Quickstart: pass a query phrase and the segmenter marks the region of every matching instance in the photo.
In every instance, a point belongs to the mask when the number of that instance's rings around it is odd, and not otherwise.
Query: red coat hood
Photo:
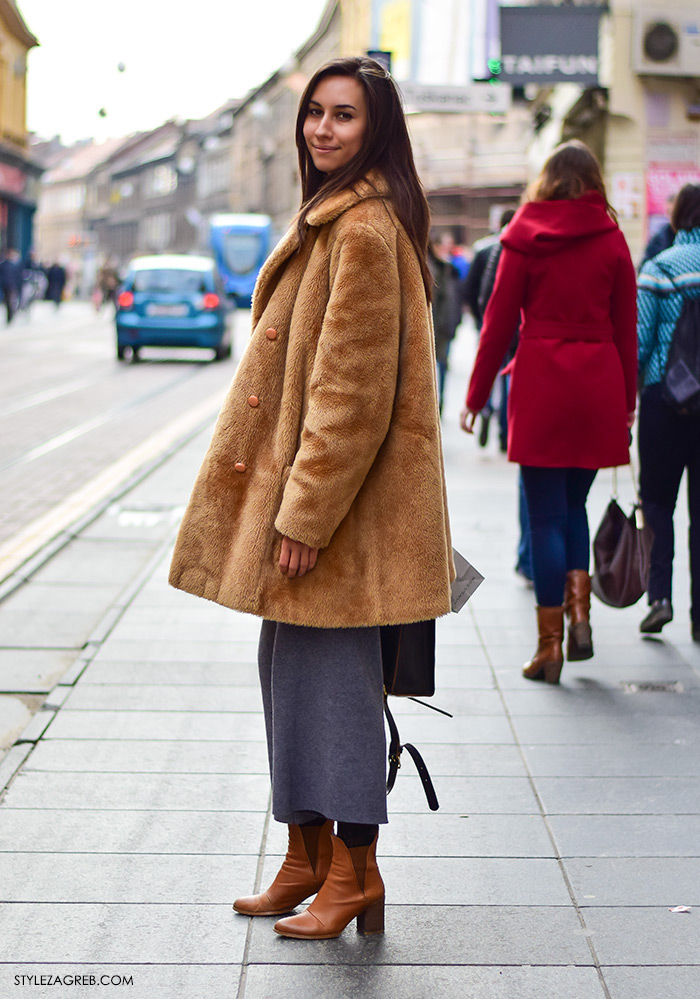
[[[576,240],[602,234],[618,228],[616,224],[607,213],[604,198],[596,192],[588,192],[577,199],[530,202],[520,208],[500,238],[504,245],[513,250],[537,256],[546,256],[559,252]]]

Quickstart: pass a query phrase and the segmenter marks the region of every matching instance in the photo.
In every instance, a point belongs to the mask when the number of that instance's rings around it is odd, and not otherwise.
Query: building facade
[[[634,258],[639,258],[650,235],[665,221],[669,199],[686,181],[700,182],[700,8],[695,0],[670,0],[666,3],[631,0],[611,0],[605,3],[588,0],[586,7],[600,6],[596,79],[587,83],[563,82],[548,84],[544,76],[534,77],[532,85],[537,92],[532,104],[533,136],[528,152],[530,176],[534,176],[551,150],[560,142],[577,137],[594,149],[603,166],[606,185]],[[573,19],[588,14],[567,7],[560,15]],[[550,6],[565,6],[553,1]]]
[[[360,55],[372,50],[391,54],[392,72],[398,84],[413,83],[466,88],[485,57],[488,0],[436,0],[429,7],[415,0],[332,0],[326,6],[316,32],[286,65],[245,98],[233,119],[232,209],[271,214],[276,231],[281,234],[298,207],[300,194],[296,151],[292,135],[299,96],[312,73],[327,60],[342,55]],[[489,231],[501,209],[518,203],[527,175],[527,146],[532,129],[528,104],[523,98],[502,115],[456,112],[421,112],[408,115],[418,172],[428,193],[436,229],[450,228],[459,239],[471,242]]]
[[[686,182],[700,183],[700,7],[695,0],[677,0],[640,6],[632,0],[613,0],[606,26],[605,44],[609,53],[605,69],[609,100],[605,110],[604,149],[606,179],[634,256],[640,256],[647,240],[664,220],[669,198]],[[668,45],[656,53],[660,58],[650,58],[646,49],[653,48],[655,26],[662,44],[666,26]]]
[[[299,98],[307,82],[318,67],[341,53],[341,3],[337,0],[331,0],[325,8],[316,31],[288,62],[260,86],[247,95],[234,114],[232,138],[232,173],[231,206],[234,212],[254,212],[270,215],[277,235],[282,235],[299,206],[300,186],[294,131]]]
[[[84,258],[94,247],[94,235],[88,221],[90,199],[94,189],[90,184],[90,177],[111,154],[123,144],[124,140],[110,140],[104,143],[83,142],[62,150],[55,166],[46,169],[41,182],[37,214],[35,218],[35,242],[42,261],[49,264],[59,260],[74,273],[82,272]]]
[[[194,217],[199,219],[199,224],[203,227],[208,216],[215,213],[232,211],[233,167],[233,158],[232,151],[234,116],[241,102],[237,100],[229,100],[210,115],[202,120],[189,123],[189,131],[197,142],[195,191],[196,199]]]
[[[42,172],[39,164],[33,161],[29,154],[26,126],[26,88],[27,52],[39,43],[26,25],[13,0],[0,0],[0,249],[15,248],[24,257],[31,248],[33,237],[33,217],[36,206],[38,180]]]
[[[697,164],[697,79],[644,74],[633,69],[637,4],[627,0],[576,3],[509,1],[507,9],[548,11],[560,6],[570,13],[567,44],[575,46],[579,19],[596,19],[594,53],[581,57],[589,75],[569,80],[566,69],[573,57],[525,52],[507,62],[531,74],[502,89],[498,107],[486,109],[476,100],[466,112],[459,103],[428,107],[415,103],[416,88],[438,95],[492,93],[483,77],[502,54],[498,0],[435,0],[428,6],[416,0],[328,0],[314,34],[281,68],[240,100],[229,100],[201,121],[170,121],[149,132],[118,141],[112,150],[72,151],[73,163],[62,163],[45,177],[41,212],[42,256],[79,249],[83,262],[92,254],[93,268],[108,256],[123,265],[134,254],[166,251],[185,252],[208,247],[208,216],[224,211],[270,214],[276,235],[281,236],[299,207],[300,187],[294,128],[299,97],[315,69],[333,57],[368,52],[388,53],[399,88],[403,90],[418,171],[429,198],[435,231],[449,229],[459,241],[470,244],[495,228],[503,208],[517,206],[524,189],[552,148],[564,138],[580,136],[601,155],[611,192],[631,241],[640,243],[649,228],[653,194]],[[533,43],[545,52],[552,39],[535,33]],[[548,80],[547,70],[564,66],[557,79]],[[695,0],[676,0],[680,9],[692,9]]]
[[[529,102],[520,90],[501,113],[457,110],[417,111],[407,101],[408,120],[418,172],[428,194],[434,230],[449,229],[460,242],[470,243],[493,230],[503,209],[518,205],[528,174],[527,151],[532,132]],[[372,50],[391,52],[392,72],[400,88],[421,87],[449,94],[451,88],[467,90],[485,76],[487,59],[498,39],[493,37],[497,0],[434,0],[429,5],[416,0],[343,0],[343,39],[359,45],[358,24],[369,32],[360,51]]]

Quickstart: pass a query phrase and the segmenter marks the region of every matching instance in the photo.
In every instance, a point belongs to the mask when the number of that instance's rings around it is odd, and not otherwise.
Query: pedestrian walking
[[[432,302],[432,309],[438,376],[439,413],[442,414],[445,384],[448,368],[448,361],[450,349],[462,317],[462,283],[459,272],[452,260],[451,251],[454,244],[453,238],[448,235],[432,240],[429,249],[429,264],[434,283]]]
[[[593,656],[590,622],[589,532],[585,501],[598,468],[629,463],[629,429],[633,424],[636,395],[636,341],[635,274],[629,251],[608,200],[598,161],[585,145],[575,140],[558,147],[546,163],[529,200],[520,209],[502,237],[503,247],[493,294],[489,300],[461,423],[466,432],[473,432],[476,416],[485,404],[519,316],[523,317],[510,380],[508,459],[521,465],[529,515],[539,638],[536,653],[523,670],[525,678],[558,683],[562,667],[564,614],[568,620],[567,658],[575,661]]]
[[[108,303],[116,304],[116,295],[120,282],[118,270],[113,260],[109,257],[99,269],[95,289],[93,295],[93,301],[97,311],[104,305]]]
[[[24,261],[22,273],[22,287],[20,297],[19,307],[28,318],[32,306],[35,301],[43,299],[47,285],[46,277],[43,269],[31,250]]]
[[[289,826],[289,849],[277,877],[261,895],[237,899],[233,908],[246,915],[282,915],[316,892],[308,910],[275,923],[279,935],[302,939],[334,938],[356,916],[360,933],[383,931],[384,886],[376,862],[378,825],[387,822],[380,626],[432,619],[449,611],[453,569],[446,507],[429,305],[431,280],[427,259],[429,209],[416,173],[400,98],[390,75],[377,62],[363,57],[334,60],[315,73],[301,98],[295,130],[303,195],[299,215],[260,273],[252,305],[252,337],[223,408],[178,537],[169,579],[177,587],[262,618],[259,663],[271,774],[273,818]]]
[[[472,314],[477,332],[480,333],[484,319],[482,292],[482,285],[487,267],[493,248],[499,244],[500,234],[516,214],[514,209],[506,209],[500,216],[499,231],[477,241],[473,246],[474,255],[463,288],[463,299]],[[488,442],[490,422],[493,413],[506,405],[502,392],[503,387],[500,383],[481,411],[481,424],[478,440],[480,446],[485,447]]]
[[[66,269],[58,261],[48,267],[46,274],[47,280],[46,299],[53,302],[58,309],[62,301],[67,278]]]
[[[478,311],[483,320],[487,305],[493,291],[502,245],[499,237],[497,242],[487,248],[486,262],[482,274],[478,290]],[[497,378],[496,389],[488,407],[492,411],[496,409],[498,416],[499,448],[504,454],[507,450],[507,405],[509,382],[509,375],[501,370]],[[503,368],[507,368],[515,353],[518,337],[518,326],[515,327],[514,333],[503,360]],[[510,220],[514,216],[515,212],[507,212],[503,215]],[[493,396],[498,401],[495,407]],[[487,428],[484,437],[488,435]],[[501,233],[505,230],[505,223]]]
[[[464,247],[457,244],[452,236],[448,234],[447,239],[451,261],[457,270],[461,282],[466,281],[470,267],[470,261],[467,257]],[[445,244],[445,237],[443,236],[443,247]]]
[[[517,549],[515,571],[532,588],[533,582],[532,557],[529,520],[526,497],[521,472],[519,476],[519,493],[518,506],[520,533]],[[519,319],[502,363],[502,369],[497,377],[500,385],[499,422],[499,445],[502,452],[507,452],[507,410],[510,376],[507,372],[516,352],[519,336]],[[481,314],[485,314],[489,299],[493,293],[498,265],[502,249],[502,245],[500,241],[490,248],[479,291],[479,307]]]
[[[7,325],[11,323],[20,302],[22,286],[22,269],[19,252],[14,249],[8,249],[0,262],[0,286],[5,304]]]
[[[674,547],[673,518],[683,471],[687,469],[691,594],[691,632],[693,641],[700,642],[700,413],[679,414],[663,397],[663,384],[671,343],[685,300],[700,297],[700,184],[688,184],[681,189],[674,203],[671,222],[675,235],[673,245],[645,264],[638,280],[638,315],[639,363],[642,385],[640,396],[638,443],[640,464],[640,492],[645,516],[654,533],[648,590],[649,612],[640,624],[640,632],[648,634],[657,633],[673,619],[672,582]]]
[[[660,253],[667,249],[674,243],[675,233],[669,217],[672,215],[675,195],[670,195],[667,200],[667,211],[669,218],[663,221],[662,222],[648,241],[638,268],[640,273],[647,261],[652,259]]]

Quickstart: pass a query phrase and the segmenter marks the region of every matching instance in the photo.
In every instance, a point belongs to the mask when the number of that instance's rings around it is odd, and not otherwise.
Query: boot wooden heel
[[[546,662],[543,666],[544,679],[546,683],[553,684],[559,684],[563,664],[560,662]]]
[[[568,633],[567,652],[567,659],[570,661],[581,661],[591,659],[594,653],[593,649],[591,628],[589,623],[583,621],[569,627]]]
[[[587,660],[593,657],[593,651],[592,636],[590,624],[590,605],[591,581],[588,572],[584,570],[571,570],[567,573],[564,594],[564,606],[565,616],[568,622],[567,660],[572,661],[578,661]]]
[[[384,897],[370,906],[357,916],[356,925],[358,934],[369,935],[380,934],[384,932]]]

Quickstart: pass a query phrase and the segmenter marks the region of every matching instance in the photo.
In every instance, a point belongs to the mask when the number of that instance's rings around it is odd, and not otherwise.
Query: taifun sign
[[[528,6],[524,7],[504,7],[500,8],[501,66],[500,78],[513,85],[520,86],[528,83],[547,84],[565,81],[588,85],[598,85],[598,50],[600,7],[574,7]]]

